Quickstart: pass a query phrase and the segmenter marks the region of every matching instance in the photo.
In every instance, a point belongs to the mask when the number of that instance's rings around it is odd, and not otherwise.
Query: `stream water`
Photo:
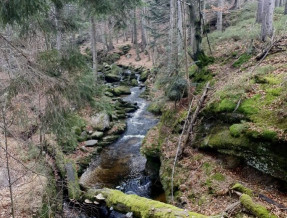
[[[136,194],[140,196],[164,201],[162,197],[164,194],[160,184],[149,176],[147,174],[145,169],[147,161],[145,157],[140,152],[140,148],[143,140],[149,129],[156,125],[158,121],[154,115],[147,111],[148,103],[145,99],[140,98],[140,94],[146,89],[139,86],[131,88],[131,94],[123,98],[123,100],[134,103],[138,103],[139,109],[133,113],[129,114],[129,118],[127,120],[127,128],[124,134],[114,143],[104,148],[100,155],[94,159],[81,178],[81,182],[90,187],[97,188],[102,188],[106,187],[120,190],[128,194]]]

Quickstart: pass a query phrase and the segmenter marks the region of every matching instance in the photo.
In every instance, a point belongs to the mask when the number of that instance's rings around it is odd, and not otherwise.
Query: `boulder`
[[[113,94],[117,96],[124,95],[132,94],[131,93],[130,88],[127,86],[119,86],[113,89]]]
[[[125,131],[127,126],[126,122],[117,122],[119,123],[115,123],[113,127],[106,133],[109,135],[116,135],[121,134]]]
[[[91,118],[90,122],[92,127],[93,127],[93,129],[100,131],[104,131],[110,128],[110,118],[108,114],[104,112],[100,112],[102,113],[99,113],[95,116],[91,117]]]
[[[118,75],[113,74],[109,73],[110,74],[105,75],[105,80],[108,82],[119,82],[121,79],[122,78]]]
[[[147,79],[149,75],[149,71],[147,70],[145,71],[143,71],[140,76],[140,81],[145,82]]]
[[[97,145],[98,144],[98,140],[89,140],[85,142],[85,146],[88,147],[93,147]]]
[[[92,139],[101,139],[103,137],[104,133],[99,131],[95,131],[97,132],[93,132],[90,137]]]

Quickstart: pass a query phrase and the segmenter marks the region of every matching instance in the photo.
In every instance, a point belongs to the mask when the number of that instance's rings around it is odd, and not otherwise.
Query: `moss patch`
[[[231,189],[235,190],[248,195],[251,196],[253,195],[253,191],[250,189],[245,187],[241,184],[240,183],[236,183]]]

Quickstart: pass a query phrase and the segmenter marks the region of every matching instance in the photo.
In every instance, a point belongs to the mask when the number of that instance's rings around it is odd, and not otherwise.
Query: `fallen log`
[[[138,217],[145,218],[149,217],[158,218],[172,218],[176,217],[181,218],[187,217],[194,218],[206,218],[207,216],[193,212],[188,211],[168,204],[138,196],[136,195],[129,195],[117,190],[110,189],[104,188],[106,189],[91,189],[87,191],[85,197],[91,201],[98,201],[97,196],[103,196],[108,207],[111,207],[117,211],[125,213],[132,212],[134,217]]]
[[[256,204],[249,195],[245,194],[242,194],[240,198],[240,201],[243,206],[247,209],[254,215],[259,218],[276,218],[278,217],[269,212],[266,208],[259,204]]]

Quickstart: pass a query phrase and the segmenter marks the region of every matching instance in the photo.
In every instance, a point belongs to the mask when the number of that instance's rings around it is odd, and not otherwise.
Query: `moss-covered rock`
[[[140,81],[145,82],[147,80],[150,73],[150,71],[148,70],[146,70],[142,72],[140,76]]]
[[[105,79],[106,81],[111,83],[114,82],[118,82],[122,79],[121,78],[119,75],[115,75],[115,74],[110,73],[105,75]]]
[[[124,95],[132,94],[131,93],[130,88],[127,86],[119,86],[113,89],[113,94],[117,96]]]

